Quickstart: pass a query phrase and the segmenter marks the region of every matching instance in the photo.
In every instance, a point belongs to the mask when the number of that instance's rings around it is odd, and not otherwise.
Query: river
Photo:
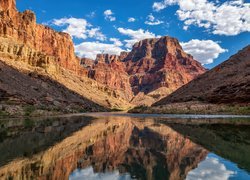
[[[38,118],[4,119],[0,120],[0,179],[55,179],[62,180],[67,179],[76,180],[80,179],[93,180],[118,180],[141,179],[154,180],[169,179],[173,180],[184,179],[192,180],[203,179],[215,180],[234,179],[246,180],[250,179],[250,116],[176,115],[143,115],[116,113],[87,113],[55,117]]]

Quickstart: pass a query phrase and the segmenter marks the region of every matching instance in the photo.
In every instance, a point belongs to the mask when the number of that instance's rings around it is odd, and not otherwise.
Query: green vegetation
[[[146,106],[136,106],[138,107],[134,107],[134,108],[129,110],[128,113],[150,113],[148,112],[150,109],[150,107]],[[153,110],[152,107],[151,110]],[[153,111],[152,112],[153,114]]]
[[[3,110],[0,110],[0,117],[4,117],[8,116],[8,113]]]
[[[185,103],[181,103],[179,104],[172,104],[160,106],[153,107],[141,106],[136,107],[128,111],[130,113],[137,113],[156,114],[226,114],[245,115],[250,115],[250,106],[229,105],[225,105],[205,104],[195,104]]]
[[[24,120],[24,127],[27,128],[31,128],[35,125],[34,121],[28,118]]]
[[[111,112],[120,112],[124,110],[117,108],[113,108],[112,107]]]
[[[28,107],[27,105],[24,109],[24,115],[26,116],[30,116],[36,109],[34,106],[29,105]]]
[[[226,106],[224,112],[228,113],[237,114],[246,115],[250,115],[250,106]]]

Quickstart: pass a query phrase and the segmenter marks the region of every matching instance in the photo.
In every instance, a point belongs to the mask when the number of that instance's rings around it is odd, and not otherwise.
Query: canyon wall
[[[0,36],[2,37],[1,42],[7,41],[11,41],[17,43],[20,47],[14,46],[15,47],[9,46],[9,53],[12,54],[11,52],[17,52],[19,56],[22,56],[22,53],[27,53],[32,56],[36,56],[36,53],[43,53],[49,56],[53,56],[56,58],[50,61],[51,64],[55,63],[61,66],[70,70],[77,71],[79,62],[75,56],[73,43],[71,38],[69,34],[54,31],[54,30],[46,26],[40,25],[36,23],[36,18],[35,14],[31,11],[27,10],[21,13],[16,10],[15,0],[3,0],[0,4],[1,9],[0,16]],[[34,50],[32,52],[28,52],[22,49],[22,45],[25,45]]]
[[[16,8],[15,0],[2,0],[0,4],[0,59],[9,65],[21,71],[26,70],[38,72],[51,78],[62,84],[71,90],[97,103],[110,108],[127,109],[137,105],[150,105],[174,91],[206,71],[192,56],[184,52],[177,39],[166,36],[166,37],[142,40],[134,45],[131,52],[123,52],[119,55],[99,54],[94,61],[86,58],[81,59],[75,56],[72,38],[68,34],[56,31],[46,26],[37,24],[35,14],[31,11],[18,12]]]
[[[112,108],[126,109],[132,106],[128,101],[132,96],[128,97],[124,90],[115,89],[90,78],[88,78],[88,69],[82,66],[80,58],[76,57],[74,51],[74,47],[71,36],[61,32],[57,32],[50,28],[36,23],[36,15],[31,11],[18,12],[16,8],[16,4],[15,0],[4,0],[0,2],[0,60],[12,67],[23,73],[35,72],[41,75],[50,77],[52,79],[64,85],[69,89],[90,100],[107,107]],[[96,96],[97,93],[100,96]]]

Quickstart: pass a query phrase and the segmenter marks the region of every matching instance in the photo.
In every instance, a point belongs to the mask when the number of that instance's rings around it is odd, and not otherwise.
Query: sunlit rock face
[[[113,56],[106,55],[104,59],[100,54],[97,58],[97,60],[92,69],[89,70],[88,77],[89,77],[102,84],[103,84],[108,87],[115,90],[120,96],[128,101],[129,101],[133,98],[133,94],[132,89],[130,85],[129,77],[125,69],[126,68],[124,63],[116,59],[117,57],[118,56],[111,57]]]
[[[62,141],[43,151],[37,153],[29,158],[20,158],[13,161],[0,168],[0,178],[5,179],[11,178],[18,179],[67,179],[75,169],[83,169],[92,166],[95,173],[119,171],[120,174],[124,173],[128,173],[132,176],[144,179],[160,179],[168,177],[170,179],[184,179],[189,171],[197,166],[198,163],[205,158],[207,154],[207,150],[185,138],[180,134],[165,125],[156,123],[150,120],[142,122],[138,120],[133,120],[129,118],[124,118],[112,118],[93,121]],[[57,128],[63,129],[63,126],[54,124],[47,133],[52,132]]]
[[[54,58],[48,63],[53,64],[58,64],[63,67],[77,72],[79,62],[75,56],[73,43],[70,36],[65,33],[59,33],[45,26],[36,24],[36,17],[33,12],[28,10],[21,13],[16,10],[15,0],[4,0],[0,2],[1,17],[0,22],[0,36],[4,38],[1,39],[1,44],[5,43],[9,44],[8,48],[6,47],[1,47],[1,52],[9,54],[9,56],[18,56],[22,57],[29,56],[30,61],[36,61],[37,53],[43,53],[47,56],[53,56]],[[12,45],[8,43],[10,41],[17,43]],[[49,61],[49,57],[47,60]],[[27,47],[23,46],[26,45]]]
[[[133,90],[136,95],[140,91],[147,93],[158,88],[162,87],[166,87],[172,90],[174,90],[180,87],[196,77],[201,74],[205,72],[205,69],[201,65],[201,64],[194,60],[192,56],[184,52],[177,39],[169,37],[163,37],[161,38],[147,39],[139,42],[134,45],[132,50],[125,59],[128,74],[132,76],[130,79]]]
[[[37,24],[35,14],[31,11],[27,10],[23,12],[18,12],[16,8],[16,0],[4,0],[0,2],[0,60],[3,61],[12,67],[23,73],[32,73],[34,72],[40,75],[48,77],[62,84],[67,88],[88,99],[103,106],[110,108],[128,109],[132,106],[129,102],[132,93],[128,93],[127,97],[125,91],[130,91],[130,87],[126,86],[128,81],[126,77],[115,76],[111,82],[107,85],[101,81],[99,82],[88,77],[92,73],[88,71],[90,69],[84,65],[85,61],[75,56],[74,48],[72,40],[69,34],[54,31],[54,30],[46,26]],[[12,76],[12,74],[6,74],[6,76]],[[118,67],[121,65],[113,65]],[[8,89],[1,89],[5,91]],[[110,76],[106,76],[107,79]],[[17,92],[20,89],[16,89]]]

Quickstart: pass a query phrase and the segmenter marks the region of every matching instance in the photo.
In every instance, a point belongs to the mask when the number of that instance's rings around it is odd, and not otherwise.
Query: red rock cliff
[[[135,94],[136,94],[142,91],[146,93],[161,87],[166,87],[170,89],[174,90],[178,88],[187,83],[199,75],[205,72],[205,68],[198,62],[194,60],[192,56],[184,52],[177,39],[169,37],[163,37],[161,38],[147,39],[139,42],[134,45],[133,49],[124,60],[126,65],[126,70],[131,77],[130,79],[131,85]]]
[[[1,0],[0,5],[0,36],[9,39],[7,40],[12,40],[17,43],[23,44],[37,51],[45,53],[47,55],[56,57],[56,60],[61,66],[70,70],[77,71],[79,62],[75,56],[73,43],[71,38],[68,34],[64,33],[60,33],[55,31],[48,27],[41,25],[36,24],[36,18],[35,14],[31,11],[27,10],[21,13],[16,10],[16,5],[15,0]],[[22,51],[22,48],[13,47],[14,51],[17,49],[16,51]],[[57,63],[56,61],[51,63]]]
[[[124,91],[128,100],[137,105],[144,104],[149,104],[164,97],[195,78],[206,71],[205,68],[190,55],[184,52],[177,39],[169,37],[161,37],[163,38],[146,39],[135,44],[131,52],[130,53],[122,52],[120,56],[104,54],[97,55],[96,63],[89,68],[89,77],[99,82],[115,89],[122,90]],[[86,67],[89,63],[85,63]]]

